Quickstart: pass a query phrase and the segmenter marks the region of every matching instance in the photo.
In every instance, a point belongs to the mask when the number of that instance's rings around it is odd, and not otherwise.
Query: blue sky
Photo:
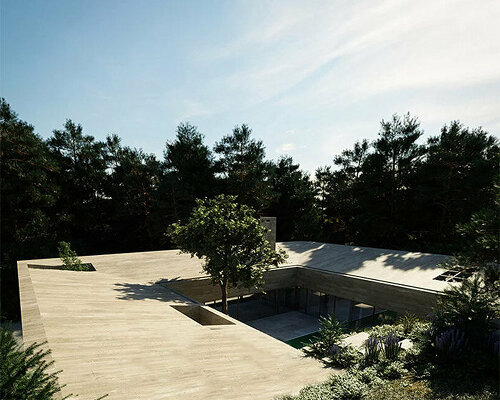
[[[498,136],[500,129],[500,6],[499,0],[449,1],[255,1],[110,1],[49,1],[1,0],[2,24],[0,93],[23,118],[33,124],[40,135],[46,138],[68,118],[82,124],[85,132],[101,139],[112,133],[119,134],[125,144],[162,156],[165,141],[174,138],[176,125],[185,120],[199,127],[209,146],[231,131],[236,124],[247,123],[265,144],[269,158],[276,159],[282,154],[290,155],[311,173],[319,166],[331,163],[333,156],[362,138],[375,139],[381,119],[409,111],[419,117],[427,136],[437,134],[444,123],[457,118],[470,127],[480,126]]]

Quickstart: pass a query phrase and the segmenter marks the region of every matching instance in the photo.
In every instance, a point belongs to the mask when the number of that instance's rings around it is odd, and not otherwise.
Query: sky
[[[85,133],[102,140],[109,134],[118,134],[125,144],[162,156],[166,140],[174,140],[176,125],[186,121],[197,126],[210,146],[232,131],[233,126],[245,123],[251,127],[255,138],[264,140],[268,159],[289,155],[305,170],[313,174],[317,167],[330,164],[335,155],[362,139],[375,140],[382,119],[408,112],[419,118],[426,137],[437,135],[444,124],[456,119],[473,128],[479,126],[498,137],[500,132],[500,1],[496,0],[296,1],[179,0],[175,1],[49,0],[0,0],[1,13],[0,68],[0,94],[23,119],[34,125],[37,133],[46,139],[69,118],[82,125]]]

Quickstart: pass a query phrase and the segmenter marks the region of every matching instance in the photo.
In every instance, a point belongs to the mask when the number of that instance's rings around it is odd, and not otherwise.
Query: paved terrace
[[[37,265],[60,265],[60,259],[28,260],[18,262],[24,343],[47,341],[63,384],[63,394],[76,393],[83,399],[92,399],[108,393],[110,399],[271,399],[278,394],[295,393],[304,385],[324,380],[331,372],[312,359],[304,358],[301,352],[244,324],[229,318],[231,325],[201,325],[170,306],[192,304],[191,300],[175,291],[155,282],[160,280],[174,282],[195,278],[204,279],[200,261],[175,250],[81,257],[84,262],[92,262],[96,272],[77,272],[28,268],[28,264]],[[278,243],[289,252],[288,268],[280,268],[286,274],[300,266],[313,270],[326,270],[343,275],[416,286],[423,290],[440,290],[447,284],[431,279],[444,271],[436,265],[445,258],[439,256],[303,242]]]

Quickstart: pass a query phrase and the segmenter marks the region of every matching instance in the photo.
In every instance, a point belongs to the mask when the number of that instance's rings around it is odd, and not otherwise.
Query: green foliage
[[[399,356],[402,350],[401,343],[399,343],[400,338],[394,333],[390,333],[383,339],[382,346],[383,344],[384,355],[387,360],[396,360]]]
[[[215,145],[214,150],[218,157],[216,164],[216,169],[223,177],[223,192],[237,196],[239,202],[253,207],[256,209],[262,209],[267,205],[270,195],[270,191],[267,179],[270,168],[270,163],[265,160],[265,148],[263,142],[251,138],[252,131],[246,124],[234,128],[231,134],[224,137]]]
[[[62,241],[58,243],[58,248],[59,256],[63,263],[63,269],[75,271],[87,271],[91,270],[89,265],[82,263],[78,257],[76,252],[72,250],[69,243]]]
[[[425,340],[423,338],[431,336],[431,332],[433,328],[431,323],[429,322],[419,321],[414,324],[412,329],[407,336],[408,338],[414,342],[419,342],[417,341]]]
[[[340,375],[335,375],[330,379],[331,391],[332,399],[339,400],[362,400],[365,396],[368,391],[368,385],[361,381],[357,375],[347,372],[346,374]]]
[[[363,357],[362,353],[355,348],[351,345],[334,345],[330,354],[331,366],[342,368],[351,368],[356,366],[362,361]]]
[[[409,373],[405,367],[404,363],[400,361],[394,360],[385,360],[376,365],[377,374],[380,378],[390,380],[398,379]]]
[[[465,239],[465,245],[455,255],[452,259],[445,263],[445,266],[457,270],[467,270],[477,271],[483,276],[485,284],[488,286],[488,290],[499,293],[500,289],[500,227],[498,223],[500,219],[500,186],[498,183],[500,176],[496,175],[495,184],[492,189],[494,201],[487,207],[473,213],[469,221],[457,225],[456,230],[461,237]]]
[[[327,240],[331,240],[338,241],[342,243],[351,242],[355,239],[356,233],[355,229],[356,215],[359,209],[359,202],[357,194],[363,165],[369,153],[369,144],[367,140],[362,140],[364,141],[355,143],[353,150],[345,150],[338,156],[334,158],[335,169],[328,167],[319,168],[316,172],[316,184],[319,197],[318,203],[325,216],[324,227],[324,235]]]
[[[160,164],[153,154],[144,153],[141,149],[132,149],[128,147],[121,147],[119,140],[108,136],[107,141],[108,152],[112,155],[111,170],[105,190],[109,203],[109,222],[112,231],[120,232],[120,240],[136,249],[150,249],[154,247],[153,243],[158,242],[163,233],[163,228],[156,225],[157,219],[161,220],[158,210],[158,200],[156,194],[159,185],[161,173]]]
[[[277,236],[281,241],[296,240],[313,240],[321,235],[322,213],[317,205],[316,192],[316,188],[308,175],[299,169],[299,165],[293,163],[292,157],[281,157],[278,161],[272,165],[269,184],[272,198],[269,205],[266,209],[267,214],[277,217]]]
[[[300,393],[296,396],[281,396],[275,399],[277,400],[332,400],[332,396],[330,384],[326,383],[316,385],[308,385],[301,389]]]
[[[367,244],[388,247],[400,246],[408,241],[407,236],[411,229],[409,222],[413,220],[412,215],[413,204],[412,200],[416,192],[415,178],[424,154],[424,148],[416,143],[423,133],[416,118],[407,114],[402,117],[395,115],[388,121],[382,121],[378,138],[373,144],[373,152],[368,155],[362,166],[362,172],[357,187],[358,194],[359,208],[356,218],[357,239]]]
[[[2,316],[11,319],[19,319],[20,311],[18,301],[17,260],[41,257],[50,255],[50,249],[54,244],[54,228],[50,210],[59,194],[58,188],[50,178],[50,174],[56,167],[46,144],[34,131],[33,126],[21,120],[4,99],[0,97],[0,169],[1,202],[0,247],[0,272],[1,276],[0,285]]]
[[[276,266],[285,260],[286,255],[282,250],[276,251],[270,247],[269,243],[265,238],[266,230],[255,216],[255,211],[246,205],[237,204],[235,196],[220,195],[212,199],[198,200],[196,206],[185,224],[172,224],[169,234],[173,241],[182,251],[198,257],[204,261],[203,270],[210,275],[212,283],[221,287],[223,307],[223,311],[227,313],[227,300],[228,288],[232,286],[249,287],[262,285],[263,274],[272,265]]]
[[[464,332],[467,338],[475,343],[479,343],[484,340],[486,335],[493,330],[493,321],[500,316],[500,299],[498,293],[490,290],[485,284],[483,279],[479,274],[472,278],[465,280],[459,285],[450,287],[444,291],[444,295],[439,298],[435,313],[433,324],[438,333],[442,332],[450,328],[456,328]]]
[[[384,339],[390,332],[401,338],[405,337],[404,333],[404,329],[402,325],[398,324],[394,325],[386,324],[378,325],[373,327],[368,331],[370,337],[375,337],[380,341]]]
[[[164,164],[165,172],[161,184],[161,190],[166,198],[162,200],[162,208],[171,207],[171,213],[176,220],[185,220],[195,205],[195,199],[209,197],[215,193],[216,183],[213,157],[209,148],[203,143],[204,137],[196,128],[188,123],[181,123],[177,128],[175,140],[167,142],[164,154]]]
[[[364,361],[365,365],[372,365],[378,362],[380,358],[381,350],[381,346],[380,339],[374,336],[370,336],[364,343]]]
[[[320,358],[332,355],[332,350],[334,345],[339,345],[342,339],[345,335],[346,329],[345,325],[337,320],[334,315],[330,315],[328,318],[320,317],[320,328],[314,342],[310,346],[312,354]]]
[[[460,400],[493,400],[497,399],[498,393],[494,388],[490,388],[479,385],[472,384],[477,387],[472,392],[468,392],[469,388],[465,392],[449,390],[444,390],[439,386],[437,386],[432,382],[424,380],[414,380],[410,378],[406,378],[388,382],[383,385],[376,386],[367,395],[366,400]]]
[[[33,344],[24,349],[22,345],[18,344],[12,334],[10,329],[0,328],[0,398],[7,400],[16,400],[20,399],[33,400],[51,400],[56,393],[60,392],[60,386],[58,385],[57,376],[59,372],[51,372],[53,361],[47,362],[45,359],[49,353],[41,344]]]
[[[379,373],[376,367],[372,366],[364,368],[360,368],[356,367],[350,369],[350,372],[356,375],[357,379],[366,384],[370,386],[379,385],[383,383],[383,380],[380,378]]]
[[[468,129],[456,121],[445,125],[439,134],[422,145],[418,143],[422,133],[417,119],[409,115],[395,116],[381,124],[378,138],[373,143],[363,140],[334,157],[332,165],[319,168],[313,181],[289,156],[274,162],[267,161],[264,143],[252,137],[251,129],[245,125],[238,126],[214,145],[213,154],[196,128],[188,123],[179,124],[174,140],[166,142],[165,160],[158,160],[154,155],[122,145],[116,134],[101,141],[86,133],[81,125],[68,120],[45,141],[36,134],[33,126],[19,119],[3,98],[0,105],[2,221],[1,228],[2,315],[18,319],[16,260],[54,257],[57,241],[68,240],[80,255],[163,249],[173,245],[164,234],[165,226],[179,220],[185,221],[195,205],[195,199],[224,194],[237,195],[239,202],[253,206],[257,214],[278,216],[277,239],[325,241],[449,254],[456,253],[456,265],[471,265],[482,270],[486,283],[499,290],[498,268],[493,267],[498,261],[498,188],[494,184],[500,158],[498,139],[480,129]]]
[[[416,315],[406,312],[399,320],[397,324],[401,326],[403,333],[404,337],[408,337],[415,327],[420,321],[420,320]]]

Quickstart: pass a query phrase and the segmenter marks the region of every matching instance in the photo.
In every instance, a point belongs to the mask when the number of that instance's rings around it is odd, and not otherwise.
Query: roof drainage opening
[[[199,305],[172,305],[171,307],[185,315],[195,321],[201,325],[234,325],[233,322],[206,308]]]

